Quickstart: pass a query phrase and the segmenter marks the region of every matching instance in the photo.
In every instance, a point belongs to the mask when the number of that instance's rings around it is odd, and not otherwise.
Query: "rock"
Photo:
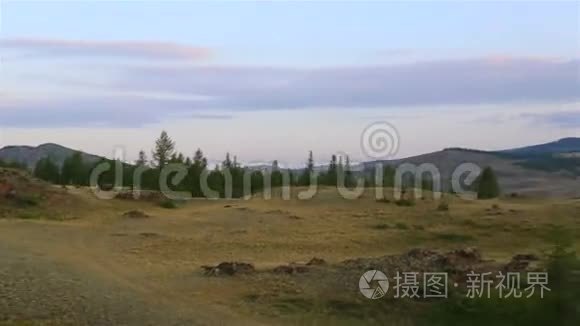
[[[255,268],[252,264],[240,262],[223,262],[215,266],[200,266],[205,270],[205,274],[209,276],[218,276],[225,275],[232,276],[238,274],[247,274],[255,272]]]
[[[307,263],[305,264],[309,266],[314,265],[325,265],[326,263],[326,261],[325,260],[320,258],[314,257]]]
[[[512,260],[519,261],[525,260],[530,261],[538,261],[539,259],[539,257],[533,254],[518,254],[514,256],[513,256]]]
[[[460,249],[452,251],[447,253],[446,257],[453,257],[463,259],[468,261],[477,262],[481,262],[481,254],[477,248],[467,247],[469,248]]]
[[[510,262],[507,263],[503,268],[504,271],[509,272],[522,272],[528,270],[532,261],[538,261],[540,258],[533,254],[518,254],[513,256]]]
[[[272,272],[279,274],[292,274],[294,271],[293,267],[288,265],[280,265],[272,270]]]
[[[304,273],[308,272],[308,268],[306,266],[302,265],[280,265],[272,270],[273,273],[282,274],[293,274]]]
[[[15,188],[11,183],[4,181],[0,181],[0,196],[8,198],[14,198],[16,194]]]
[[[141,211],[137,210],[130,210],[132,211],[125,212],[123,215],[123,217],[132,218],[147,218],[151,217],[147,214]]]

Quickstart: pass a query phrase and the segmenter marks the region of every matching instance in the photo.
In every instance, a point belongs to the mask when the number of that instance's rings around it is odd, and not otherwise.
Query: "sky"
[[[398,145],[392,158],[404,157],[456,146],[492,150],[545,142],[568,136],[580,136],[580,1],[409,2],[299,1],[254,2],[244,1],[0,1],[0,146],[20,144],[33,145],[51,142],[109,157],[121,148],[127,160],[135,159],[139,150],[149,151],[162,129],[176,141],[178,150],[189,156],[199,147],[212,160],[221,160],[228,151],[246,163],[262,163],[276,159],[286,166],[301,166],[311,149],[317,162],[326,162],[332,154],[349,155],[354,162],[374,159],[365,146],[364,131],[386,122],[396,130]]]

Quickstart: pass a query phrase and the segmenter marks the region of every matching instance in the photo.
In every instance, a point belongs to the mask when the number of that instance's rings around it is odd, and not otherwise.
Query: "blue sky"
[[[550,140],[554,137],[579,135],[580,109],[579,59],[580,55],[580,6],[578,1],[554,2],[329,2],[204,2],[200,1],[52,2],[5,1],[0,2],[0,54],[2,58],[0,85],[0,140],[2,144],[55,142],[108,156],[115,145],[127,149],[127,158],[132,160],[140,148],[148,149],[162,127],[177,139],[179,149],[190,155],[199,146],[218,160],[227,151],[236,152],[244,162],[276,159],[298,165],[310,148],[323,160],[334,152],[346,152],[359,161],[365,158],[359,147],[361,131],[374,120],[388,120],[398,128],[401,136],[400,157],[451,146],[462,146],[492,149]],[[561,117],[574,117],[561,124]],[[80,132],[83,137],[69,137]]]

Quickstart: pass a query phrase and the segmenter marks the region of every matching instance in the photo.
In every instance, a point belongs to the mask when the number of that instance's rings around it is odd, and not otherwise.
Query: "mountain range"
[[[16,162],[21,163],[32,169],[41,158],[50,157],[56,164],[61,165],[67,157],[78,151],[67,147],[51,143],[47,143],[35,147],[31,146],[6,146],[0,149],[0,160],[7,162]],[[102,158],[99,156],[79,151],[81,153],[82,157],[85,162],[96,162]]]
[[[448,148],[443,150],[402,159],[364,162],[357,166],[358,170],[371,172],[377,164],[396,166],[403,163],[410,163],[414,164],[431,163],[437,167],[442,177],[446,179],[450,177],[456,167],[465,162],[473,163],[481,167],[491,166],[497,174],[502,190],[506,193],[514,192],[531,195],[576,197],[580,195],[580,138],[574,138],[570,137],[547,143],[499,151],[486,151],[458,148]],[[57,144],[47,143],[36,147],[28,146],[7,146],[0,149],[0,160],[7,162],[20,162],[32,169],[40,159],[50,156],[58,165],[77,151]],[[95,162],[103,158],[102,157],[80,151],[85,162]],[[318,171],[325,167],[317,167]]]

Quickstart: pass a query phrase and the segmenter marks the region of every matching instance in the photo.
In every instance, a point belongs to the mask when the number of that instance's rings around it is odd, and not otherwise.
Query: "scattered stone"
[[[532,262],[540,260],[538,259],[540,258],[533,254],[518,254],[513,256],[510,262],[507,263],[503,268],[504,271],[509,272],[523,272],[529,270]]]
[[[140,232],[140,236],[147,238],[154,237],[159,237],[160,235],[160,234],[152,232],[142,232],[141,234]]]
[[[308,268],[306,266],[302,265],[296,265],[293,264],[289,265],[281,265],[273,269],[272,272],[278,274],[295,274],[304,273],[308,272]]]
[[[513,256],[512,260],[523,260],[534,261],[538,261],[539,259],[539,257],[533,254],[516,254],[518,255]]]
[[[205,275],[210,276],[220,276],[225,275],[232,276],[238,274],[247,274],[255,272],[255,268],[252,264],[240,262],[223,262],[215,266],[206,266],[208,265],[201,266],[205,271]]]
[[[128,234],[126,233],[111,233],[110,235],[115,237],[119,237],[128,236]]]
[[[325,265],[326,263],[327,262],[323,259],[315,257],[314,257],[307,263],[305,264],[308,266],[321,265]]]
[[[149,218],[150,216],[142,211],[138,210],[130,210],[132,211],[125,212],[123,215],[123,217],[132,218]]]

